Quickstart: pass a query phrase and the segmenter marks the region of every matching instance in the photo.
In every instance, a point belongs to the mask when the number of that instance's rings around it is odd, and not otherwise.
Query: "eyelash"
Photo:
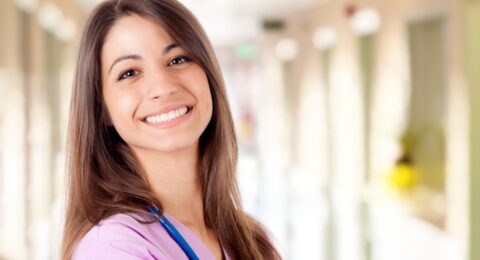
[[[180,56],[173,58],[168,64],[168,66],[179,65],[185,63],[187,63],[191,61],[191,58],[190,58],[186,56]],[[179,59],[181,63],[172,63],[175,61],[179,61]]]
[[[139,71],[134,69],[129,69],[125,71],[126,72],[121,73],[118,79],[118,81],[119,81],[135,76],[139,74]],[[132,72],[135,74],[133,75],[126,75],[130,73]]]
[[[180,56],[173,58],[168,64],[168,66],[172,66],[179,65],[193,61],[192,60],[192,59],[186,56]],[[118,81],[120,81],[131,77],[136,76],[139,74],[139,71],[134,69],[129,69],[120,74]],[[126,75],[129,74],[132,72],[135,74],[131,75]]]

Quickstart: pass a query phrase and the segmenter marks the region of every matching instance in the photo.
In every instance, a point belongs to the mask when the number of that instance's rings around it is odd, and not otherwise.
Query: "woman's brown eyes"
[[[193,61],[192,60],[192,59],[186,56],[180,56],[173,58],[168,64],[168,66],[172,66],[179,65]],[[130,78],[131,77],[137,76],[139,73],[139,71],[134,69],[129,69],[120,74],[117,80],[119,81]]]
[[[168,65],[170,66],[183,64],[184,63],[190,62],[192,60],[189,57],[185,56],[178,56],[180,57],[176,57],[171,60]]]
[[[122,80],[138,75],[139,73],[138,71],[133,69],[130,69],[124,72],[119,76],[118,81]]]

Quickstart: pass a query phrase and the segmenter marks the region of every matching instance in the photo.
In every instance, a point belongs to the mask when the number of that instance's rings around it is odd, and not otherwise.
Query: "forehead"
[[[108,60],[114,56],[124,54],[127,52],[142,52],[150,50],[152,48],[160,49],[164,45],[172,44],[173,40],[160,23],[148,18],[137,15],[128,15],[120,18],[115,22],[106,35],[102,50],[102,60]]]
[[[135,14],[130,14],[132,15],[127,15],[120,18],[115,21],[113,25],[110,29],[106,37],[106,41],[110,37],[121,35],[126,33],[133,34],[140,34],[145,31],[153,33],[157,36],[161,36],[163,38],[171,38],[170,36],[159,22],[156,21],[149,17],[145,17]]]

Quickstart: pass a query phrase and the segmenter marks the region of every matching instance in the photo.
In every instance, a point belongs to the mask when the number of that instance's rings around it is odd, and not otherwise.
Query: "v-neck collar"
[[[167,213],[165,211],[163,214],[175,227],[182,235],[195,252],[196,252],[208,255],[210,259],[215,259],[215,258],[212,252],[196,234],[185,225]],[[222,252],[222,259],[231,260],[226,251],[219,241]],[[201,259],[203,258],[199,256]]]

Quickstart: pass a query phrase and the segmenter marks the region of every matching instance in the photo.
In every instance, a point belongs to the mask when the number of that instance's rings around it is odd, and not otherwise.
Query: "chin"
[[[174,152],[191,149],[195,148],[198,144],[198,138],[197,140],[189,141],[184,140],[180,141],[176,140],[170,140],[167,142],[163,142],[155,145],[151,147],[152,150],[156,150],[163,153]]]

